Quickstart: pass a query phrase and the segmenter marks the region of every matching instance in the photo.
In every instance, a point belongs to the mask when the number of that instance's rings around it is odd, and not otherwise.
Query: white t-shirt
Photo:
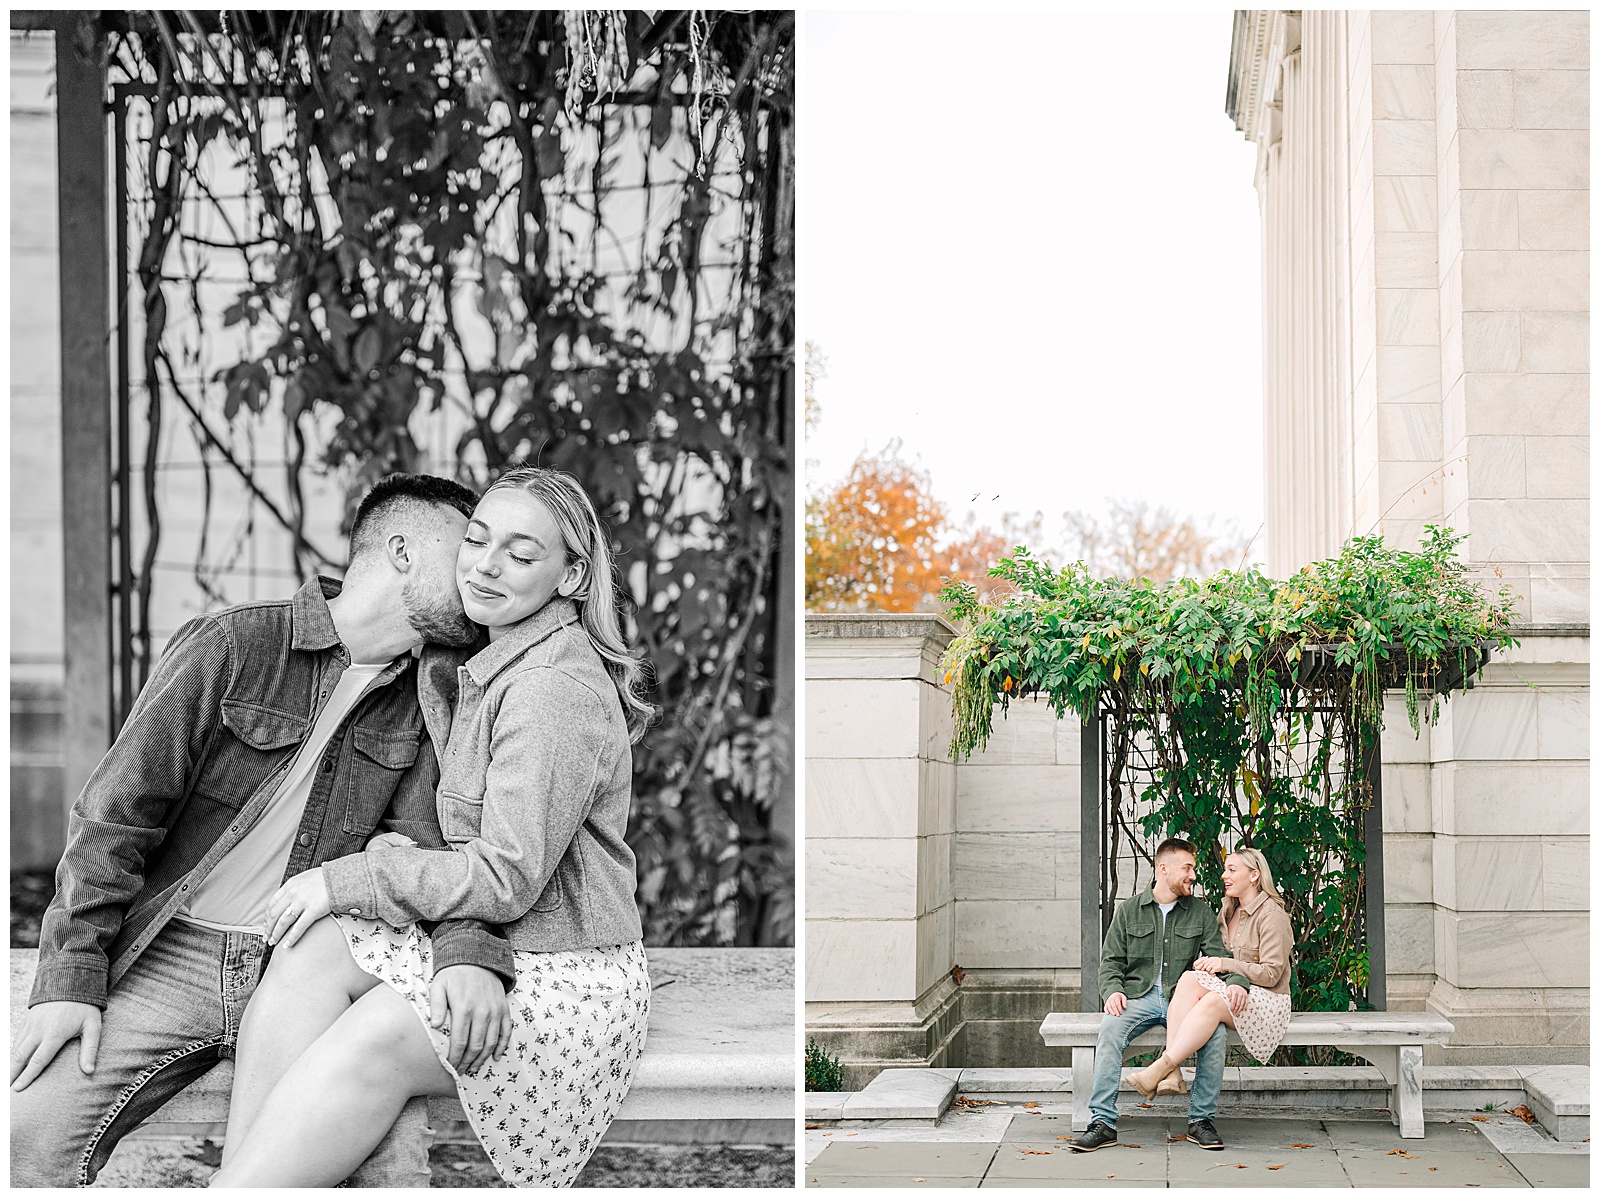
[[[337,728],[371,684],[391,663],[351,664],[344,671],[279,786],[261,815],[235,846],[220,859],[175,918],[217,930],[265,933],[266,904],[283,882],[283,875],[313,784],[317,764]]]
[[[1178,903],[1178,899],[1174,899],[1169,902],[1158,902],[1157,907],[1162,908],[1162,935],[1166,935],[1166,916]],[[1165,989],[1166,983],[1166,958],[1162,955],[1162,975],[1154,980]]]

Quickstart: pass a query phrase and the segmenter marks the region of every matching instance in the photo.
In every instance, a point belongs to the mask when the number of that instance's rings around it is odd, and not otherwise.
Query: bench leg
[[[1072,1069],[1073,1103],[1071,1128],[1074,1132],[1087,1130],[1090,1120],[1090,1105],[1094,1083],[1095,1047],[1073,1047],[1072,1052]]]
[[[1424,1138],[1423,1104],[1421,1071],[1422,1051],[1421,1046],[1407,1045],[1399,1047],[1398,1078],[1394,1089],[1396,1101],[1401,1138]]]

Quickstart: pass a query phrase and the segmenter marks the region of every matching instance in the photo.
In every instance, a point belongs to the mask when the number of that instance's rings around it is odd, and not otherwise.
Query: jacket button
[[[350,908],[348,913],[354,915],[360,915],[361,913],[360,909],[357,907]]]
[[[312,843],[312,837],[310,833],[301,833],[298,838],[299,845],[308,846]]]
[[[327,773],[332,772],[334,765],[333,761],[330,759],[324,759],[322,767],[322,772]]]

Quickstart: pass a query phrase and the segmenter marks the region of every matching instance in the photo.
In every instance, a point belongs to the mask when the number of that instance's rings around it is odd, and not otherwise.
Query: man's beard
[[[447,592],[427,592],[420,584],[408,579],[402,586],[401,599],[408,622],[426,644],[439,645],[454,648],[469,648],[479,639],[479,629],[466,616],[458,595],[453,589]]]

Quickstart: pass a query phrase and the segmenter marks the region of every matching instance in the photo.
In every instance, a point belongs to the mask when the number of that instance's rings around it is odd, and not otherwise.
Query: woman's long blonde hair
[[[578,608],[581,624],[611,676],[623,708],[631,742],[638,742],[657,710],[640,696],[644,688],[645,664],[628,646],[622,633],[618,610],[618,582],[607,533],[588,495],[572,475],[546,467],[519,467],[502,474],[484,493],[513,488],[523,490],[541,502],[556,520],[564,540],[568,562],[583,565],[583,579],[570,597]]]
[[[1257,883],[1262,891],[1281,908],[1285,907],[1285,901],[1275,886],[1270,868],[1264,856],[1259,850],[1252,847],[1237,847],[1226,855],[1237,857],[1246,863],[1248,868],[1258,873]],[[1224,896],[1221,906],[1221,917],[1224,927],[1230,922],[1239,905],[1239,900],[1231,896]]]

